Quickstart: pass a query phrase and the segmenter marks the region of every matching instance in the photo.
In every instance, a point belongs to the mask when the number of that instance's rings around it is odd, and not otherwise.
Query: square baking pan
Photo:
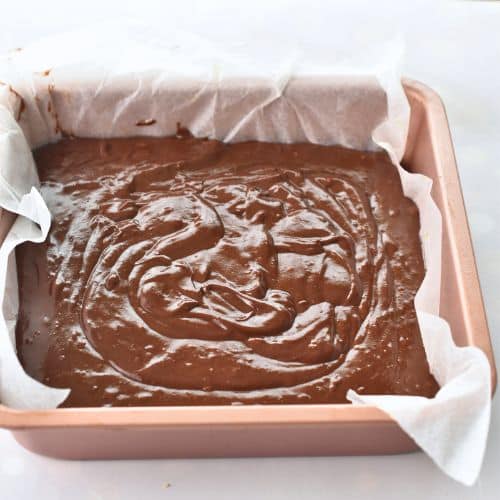
[[[27,449],[48,456],[71,459],[182,457],[199,457],[386,454],[409,452],[419,448],[383,411],[368,406],[303,404],[292,405],[96,408],[71,408],[48,410],[16,410],[0,405],[0,426],[11,430],[16,440]],[[438,95],[428,87],[418,82],[405,79],[404,86],[411,108],[410,126],[403,164],[409,171],[421,173],[433,179],[432,195],[443,215],[442,279],[440,313],[450,324],[455,342],[460,346],[473,345],[483,350],[490,362],[493,389],[496,384],[496,371],[455,159],[444,107]],[[0,242],[13,222],[12,214],[0,212]]]

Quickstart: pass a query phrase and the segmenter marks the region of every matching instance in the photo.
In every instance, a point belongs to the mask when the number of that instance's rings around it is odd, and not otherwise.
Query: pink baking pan
[[[417,445],[384,413],[376,408],[341,404],[337,405],[266,405],[258,406],[90,408],[77,408],[36,411],[11,409],[0,405],[0,426],[11,430],[16,440],[24,447],[39,454],[70,459],[181,457],[275,456],[284,455],[341,455],[402,453],[418,449]],[[493,387],[496,387],[496,371],[489,334],[451,139],[444,107],[438,95],[420,82],[405,80],[404,85],[411,107],[410,129],[403,164],[408,170],[426,175],[434,180],[432,194],[443,215],[442,283],[440,313],[450,324],[455,342],[461,346],[472,345],[482,349],[490,362]],[[5,212],[0,218],[0,236],[2,240],[14,217]]]

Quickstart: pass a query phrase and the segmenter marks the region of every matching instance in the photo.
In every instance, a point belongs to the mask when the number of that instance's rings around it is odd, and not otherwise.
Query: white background
[[[261,24],[268,33],[275,27],[281,41],[312,38],[328,45],[328,34],[344,15],[359,17],[359,27],[351,35],[358,40],[373,31],[384,32],[396,24],[407,42],[403,74],[427,83],[443,97],[448,114],[457,157],[494,347],[498,357],[500,350],[500,194],[500,2],[410,3],[406,6],[385,2],[377,3],[377,12],[368,14],[360,6],[323,5],[310,1],[299,8],[295,2],[276,2],[267,8]],[[59,461],[33,455],[17,445],[8,432],[0,430],[0,499],[161,499],[202,498],[207,499],[324,498],[418,499],[422,498],[481,499],[497,498],[500,487],[500,400],[494,400],[489,442],[480,479],[474,487],[466,488],[447,478],[421,453],[398,456],[360,457],[294,458],[80,462]],[[245,26],[250,17],[256,26],[257,9],[248,7],[250,0],[240,4],[235,0],[226,8],[203,2],[157,2],[155,6],[144,1],[114,3],[94,0],[56,2],[0,0],[0,51],[22,46],[45,35],[70,29],[96,21],[124,15],[136,16],[154,6],[155,16],[183,20],[185,16],[217,16],[234,27]]]

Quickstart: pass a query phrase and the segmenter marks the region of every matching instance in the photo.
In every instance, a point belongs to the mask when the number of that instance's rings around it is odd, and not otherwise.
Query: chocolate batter
[[[63,406],[190,405],[258,403],[344,403],[348,387],[363,393],[434,395],[438,387],[429,372],[412,302],[424,275],[417,207],[403,195],[398,173],[384,153],[371,153],[307,144],[284,145],[252,142],[228,145],[215,141],[180,136],[171,138],[93,139],[67,139],[35,151],[44,196],[53,216],[52,228],[45,244],[25,243],[16,250],[21,298],[16,341],[21,362],[30,375],[50,386],[72,388]]]

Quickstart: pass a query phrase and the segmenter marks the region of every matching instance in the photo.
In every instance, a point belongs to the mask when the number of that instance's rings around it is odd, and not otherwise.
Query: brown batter
[[[44,196],[54,218],[46,244],[24,243],[17,251],[20,292],[20,309],[17,331],[18,353],[28,374],[51,386],[72,388],[64,406],[183,405],[258,403],[344,403],[348,387],[363,393],[434,395],[438,387],[429,372],[412,302],[424,275],[416,205],[404,196],[397,171],[384,153],[365,153],[346,149],[305,144],[287,145],[250,142],[231,145],[187,137],[98,140],[70,138],[35,151]]]

